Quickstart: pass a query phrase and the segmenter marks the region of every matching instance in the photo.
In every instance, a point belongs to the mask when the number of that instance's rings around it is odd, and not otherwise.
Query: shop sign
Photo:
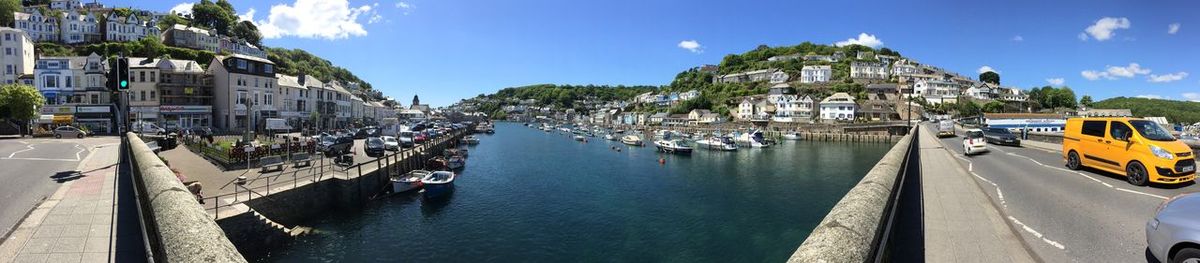
[[[73,114],[76,108],[73,106],[43,106],[41,110],[42,114]]]
[[[159,111],[163,113],[210,113],[212,106],[206,106],[184,105],[166,105],[159,107]],[[244,110],[240,115],[244,114]]]
[[[108,106],[78,106],[77,108],[77,112],[80,113],[109,113],[110,111],[110,107]]]
[[[133,113],[155,113],[159,112],[159,108],[157,107],[140,107],[134,106],[136,107],[130,107],[130,112]]]

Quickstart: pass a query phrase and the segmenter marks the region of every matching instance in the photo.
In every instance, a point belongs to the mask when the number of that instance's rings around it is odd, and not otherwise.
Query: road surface
[[[0,140],[0,192],[0,236],[7,235],[24,218],[26,214],[43,200],[53,194],[62,183],[78,178],[76,170],[80,162],[90,154],[89,148],[100,145],[119,142],[118,138],[99,138],[73,139],[41,139],[21,138]]]

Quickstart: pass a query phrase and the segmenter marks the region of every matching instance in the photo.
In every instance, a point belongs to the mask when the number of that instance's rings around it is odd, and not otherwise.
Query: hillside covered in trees
[[[1193,123],[1200,122],[1200,102],[1182,101],[1157,99],[1126,97],[1116,97],[1096,102],[1093,104],[1094,108],[1101,109],[1130,109],[1135,116],[1159,116],[1166,117],[1169,121],[1174,122]]]
[[[300,49],[272,48],[267,48],[268,59],[276,63],[280,70],[281,74],[291,75],[295,76],[302,75],[311,75],[323,81],[336,80],[345,83],[360,83],[362,88],[368,90],[373,90],[371,84],[361,79],[350,71],[344,68],[335,65],[331,62],[327,60]]]
[[[503,115],[502,107],[508,105],[516,105],[520,100],[535,99],[539,105],[548,105],[563,108],[576,108],[582,106],[574,104],[579,101],[590,100],[600,101],[629,100],[640,94],[659,90],[658,86],[629,86],[619,85],[615,86],[601,85],[570,85],[539,84],[526,86],[505,88],[493,94],[487,95],[478,95],[477,99],[489,99],[477,106],[479,111],[491,114],[494,118]]]

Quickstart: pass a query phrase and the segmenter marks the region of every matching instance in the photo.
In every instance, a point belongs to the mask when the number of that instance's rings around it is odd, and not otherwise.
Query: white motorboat
[[[574,140],[579,141],[583,141],[585,140],[585,136],[581,135],[576,135],[572,138],[574,138]]]
[[[711,150],[734,151],[738,149],[737,145],[733,141],[731,138],[727,137],[715,136],[711,136],[711,137],[701,140],[696,141],[698,147]]]
[[[421,180],[424,188],[423,194],[426,199],[438,198],[446,195],[453,191],[454,186],[453,183],[456,178],[456,174],[448,171],[435,171],[437,172],[432,172]]]
[[[455,155],[448,158],[446,163],[446,167],[451,170],[461,169],[461,168],[465,167],[466,159],[464,156],[459,155]]]
[[[632,135],[626,135],[621,138],[621,142],[628,145],[639,146],[643,146],[644,143],[641,137],[634,135],[630,134]]]
[[[465,144],[471,145],[475,145],[480,143],[480,139],[473,135],[471,135],[466,137],[462,140],[464,140]]]
[[[617,140],[617,137],[612,134],[605,134],[604,137],[607,140]]]
[[[747,146],[753,148],[765,148],[770,146],[766,141],[762,132],[757,130],[753,130],[746,133],[739,134],[733,138],[735,142],[739,145]]]
[[[798,133],[794,132],[790,132],[789,133],[785,133],[781,136],[785,139],[788,140],[800,140],[800,136]]]
[[[422,179],[428,176],[431,172],[424,170],[415,170],[406,174],[390,178],[393,188],[393,193],[401,193],[421,188],[423,186]]]
[[[658,150],[667,153],[686,154],[690,154],[694,148],[687,146],[685,142],[681,140],[658,140],[654,142],[654,143]]]

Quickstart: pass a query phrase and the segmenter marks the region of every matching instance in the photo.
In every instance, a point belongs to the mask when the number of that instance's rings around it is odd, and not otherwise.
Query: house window
[[[237,68],[240,69],[244,70],[247,69],[247,61],[239,59],[238,59],[236,63],[237,63]]]
[[[267,64],[263,66],[265,74],[266,73],[273,74],[273,65]]]
[[[58,87],[57,82],[57,76],[45,76],[43,79],[43,83],[44,87],[51,88],[56,88]]]
[[[146,82],[146,72],[144,71],[139,71],[139,79],[141,79],[137,82]]]
[[[150,99],[156,99],[155,92],[156,91],[150,91]]]
[[[6,65],[6,68],[5,73],[10,75],[14,74],[14,66],[12,65]]]
[[[140,100],[143,101],[147,100],[146,95],[146,91],[140,91]]]
[[[156,82],[156,72],[150,72],[150,82]]]
[[[97,94],[92,94],[90,95],[91,101],[90,103],[95,104],[100,104],[99,97]]]
[[[247,93],[245,92],[238,92],[236,98],[237,103],[240,104],[247,104],[246,97],[247,97]]]
[[[12,48],[5,48],[5,55],[13,55]]]
[[[64,86],[68,88],[73,87],[72,82],[72,81],[71,77],[69,77],[65,78],[66,81]]]

